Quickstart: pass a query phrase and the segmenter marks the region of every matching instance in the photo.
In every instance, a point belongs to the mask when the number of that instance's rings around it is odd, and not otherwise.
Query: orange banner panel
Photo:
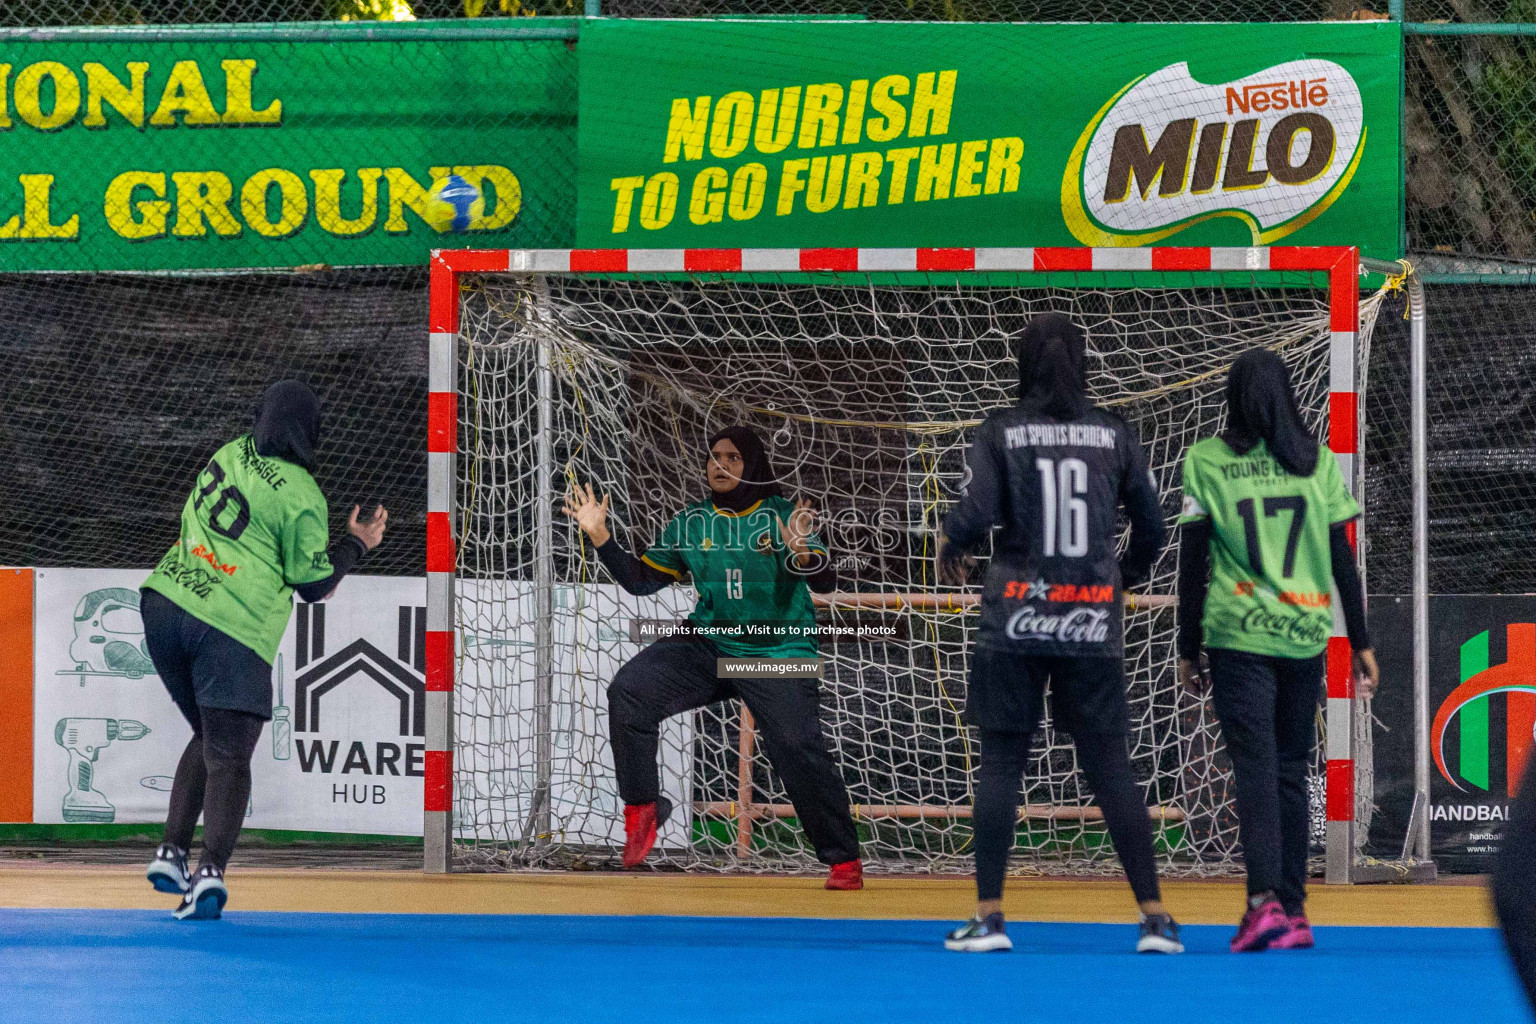
[[[33,569],[0,569],[0,822],[32,822],[33,814]]]

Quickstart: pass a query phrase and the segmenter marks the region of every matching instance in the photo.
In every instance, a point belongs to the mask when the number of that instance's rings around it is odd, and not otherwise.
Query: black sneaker
[[[219,918],[228,898],[228,893],[220,870],[212,865],[203,863],[192,877],[190,887],[184,895],[180,905],[172,914],[177,920],[215,920]]]
[[[179,894],[186,892],[190,886],[190,877],[187,861],[188,852],[170,844],[162,844],[157,848],[154,858],[148,868],[146,876],[158,892]]]
[[[975,918],[948,934],[945,940],[945,949],[962,952],[982,952],[1011,951],[1012,944],[1005,931],[1003,913],[997,912],[988,915],[985,919]]]
[[[1184,947],[1180,940],[1178,923],[1169,915],[1165,913],[1141,915],[1140,932],[1136,948],[1138,953],[1151,953],[1174,954],[1184,952]]]

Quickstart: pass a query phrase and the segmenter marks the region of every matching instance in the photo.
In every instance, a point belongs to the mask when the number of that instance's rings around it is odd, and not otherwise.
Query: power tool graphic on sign
[[[74,668],[58,670],[57,674],[77,676],[83,688],[88,677],[113,677],[137,679],[155,675],[156,671],[148,653],[140,611],[140,594],[135,590],[114,587],[95,590],[83,596],[74,610],[74,636],[68,652]]]
[[[141,722],[126,719],[90,718],[69,717],[58,720],[55,730],[55,742],[69,752],[69,764],[67,778],[68,789],[63,800],[62,815],[65,822],[109,823],[115,821],[115,807],[94,786],[95,765],[101,750],[115,740],[132,741],[147,735],[151,730]]]

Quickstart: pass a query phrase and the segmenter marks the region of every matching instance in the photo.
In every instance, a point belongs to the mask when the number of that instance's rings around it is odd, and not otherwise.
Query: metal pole
[[[1536,23],[1528,22],[1477,22],[1429,23],[1413,22],[1404,25],[1404,35],[1445,36],[1470,35],[1483,36],[1529,36],[1536,35]]]
[[[1420,860],[1430,861],[1430,808],[1429,619],[1427,473],[1427,411],[1426,407],[1427,325],[1423,285],[1410,267],[1406,281],[1409,304],[1411,403],[1413,528],[1413,583],[1415,794],[1416,821],[1410,824],[1417,831],[1416,854]]]
[[[553,414],[554,388],[551,338],[540,321],[537,354],[537,410],[535,536],[535,727],[536,787],[532,817],[538,844],[546,843],[551,835],[552,717],[554,643],[553,634],[554,590],[553,513],[554,489]],[[537,297],[536,316],[541,322],[548,311],[547,285],[542,277],[536,280]]]
[[[1413,529],[1413,558],[1412,611],[1413,617],[1414,801],[1403,848],[1406,872],[1413,881],[1432,880],[1436,874],[1430,850],[1429,649],[1428,523],[1427,506],[1427,410],[1426,406],[1427,336],[1426,298],[1422,280],[1407,260],[1391,262],[1362,259],[1362,269],[1392,276],[1403,275],[1410,322],[1410,384]]]

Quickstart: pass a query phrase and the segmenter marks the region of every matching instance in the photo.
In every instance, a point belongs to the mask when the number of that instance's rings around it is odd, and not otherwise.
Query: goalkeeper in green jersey
[[[1302,422],[1286,366],[1277,354],[1260,348],[1236,359],[1227,382],[1227,430],[1190,447],[1184,462],[1179,582],[1178,672],[1185,686],[1203,689],[1202,647],[1208,660],[1214,705],[1234,771],[1239,832],[1247,871],[1248,906],[1230,948],[1238,952],[1312,947],[1313,937],[1304,909],[1309,830],[1307,774],[1316,742],[1315,722],[1324,670],[1324,653],[1335,624],[1330,584],[1335,584],[1353,654],[1352,670],[1360,696],[1371,696],[1379,676],[1366,627],[1363,593],[1346,527],[1361,514],[1332,453],[1312,436]]]
[[[342,579],[383,537],[388,516],[381,505],[365,524],[353,507],[346,538],[328,550],[328,505],[310,473],[320,432],[320,403],[311,389],[298,381],[281,381],[266,390],[252,430],[220,448],[200,472],[182,511],[179,538],[142,586],[141,607],[149,653],[158,673],[194,733],[175,771],[164,838],[147,873],[156,890],[183,894],[176,918],[218,918],[228,897],[223,874],[239,834],[250,792],[250,760],[263,726],[272,716],[271,665],[288,623],[295,590],[306,602],[328,598]],[[198,816],[204,819],[203,855],[196,874],[188,874],[187,858]]]
[[[660,793],[657,758],[660,723],[666,718],[737,696],[752,713],[768,754],[820,859],[830,867],[827,889],[861,889],[862,866],[845,784],[832,758],[819,719],[819,685],[817,679],[723,675],[718,658],[815,658],[818,653],[811,589],[831,591],[834,580],[828,552],[812,531],[812,511],[806,501],[792,503],[783,497],[761,440],[747,427],[730,427],[715,434],[700,455],[709,493],[670,519],[657,542],[638,558],[620,547],[607,527],[608,499],[577,483],[565,507],[594,545],[603,564],[626,591],[641,597],[690,578],[698,594],[688,635],[659,640],[619,669],[608,690],[610,731],[619,791],[625,805],[624,868],[637,867],[651,850],[672,806]]]

